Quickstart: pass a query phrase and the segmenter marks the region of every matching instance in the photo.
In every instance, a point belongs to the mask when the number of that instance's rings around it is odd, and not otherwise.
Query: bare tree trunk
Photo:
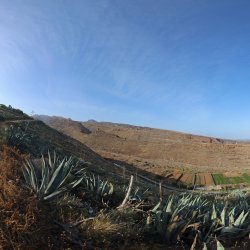
[[[163,198],[163,191],[162,186],[162,182],[159,182],[159,192],[160,202],[162,202]]]
[[[127,202],[129,198],[129,196],[131,192],[133,184],[133,178],[134,178],[132,174],[131,176],[129,185],[128,190],[124,199],[122,203],[118,208],[120,208],[124,207]]]

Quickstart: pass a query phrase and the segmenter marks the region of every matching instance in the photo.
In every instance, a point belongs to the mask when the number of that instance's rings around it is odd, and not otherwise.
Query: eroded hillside
[[[76,126],[79,122],[73,125],[74,122],[66,123],[64,118],[55,117],[47,120],[47,124],[70,136],[84,143],[96,152],[106,158],[122,161],[140,168],[149,172],[164,176],[171,176],[176,179],[188,179],[191,184],[194,178],[199,179],[203,179],[208,184],[213,182],[211,174],[224,173],[227,177],[237,176],[242,173],[250,173],[250,144],[235,141],[188,134],[165,130],[111,123],[90,121],[80,123],[86,129],[91,133],[86,133]],[[190,174],[190,176],[180,176],[184,174]]]

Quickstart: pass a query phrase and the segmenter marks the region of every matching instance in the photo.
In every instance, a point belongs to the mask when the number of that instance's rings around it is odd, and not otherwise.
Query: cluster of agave
[[[131,203],[140,202],[144,199],[146,194],[149,190],[149,188],[145,190],[141,189],[139,186],[135,186],[133,189],[133,186],[130,194],[128,198],[128,201],[133,202]],[[124,195],[126,194],[128,190],[128,186],[124,185],[123,185],[121,190]]]
[[[112,182],[101,180],[98,175],[97,178],[94,174],[88,175],[84,172],[84,168],[76,172],[77,164],[72,157],[60,160],[54,151],[53,158],[49,151],[48,156],[48,160],[47,161],[42,154],[41,160],[41,164],[35,164],[31,161],[29,159],[24,166],[23,173],[25,180],[28,185],[39,199],[50,200],[66,192],[69,192],[79,184],[93,194],[97,200],[102,200],[106,197],[110,197],[113,193],[114,189]]]
[[[6,127],[4,132],[8,145],[15,146],[19,146],[25,143],[29,143],[31,140],[32,135],[31,135],[27,133],[26,134],[26,130],[29,124],[29,122],[26,122],[26,128],[24,129],[19,126],[14,125],[10,125],[7,129]]]
[[[210,200],[199,195],[182,194],[184,195],[172,195],[165,201],[161,201],[153,208],[148,213],[147,224],[147,228],[153,229],[162,236],[165,241],[170,243],[174,243],[182,240],[191,242],[192,248],[201,247],[205,250],[211,246],[216,242],[218,249],[224,249],[221,242],[227,241],[228,239],[233,240],[244,237],[250,233],[250,218],[248,202],[245,197],[239,197],[236,203],[223,202],[217,199]],[[114,191],[113,185],[108,181],[104,181],[94,175],[87,175],[83,169],[77,171],[77,164],[72,157],[60,160],[54,152],[53,158],[49,152],[47,160],[42,156],[40,165],[35,164],[29,160],[26,163],[23,170],[23,174],[27,184],[33,191],[38,198],[44,200],[51,200],[71,190],[80,184],[84,188],[91,192],[95,196],[96,200],[104,202],[105,198],[110,199]],[[142,192],[138,187],[131,191],[129,198],[131,202],[136,198],[136,201],[140,201],[146,192]],[[124,187],[124,192],[128,191]]]
[[[85,176],[85,174],[82,169],[79,171],[73,174],[73,170],[75,169],[77,165],[72,157],[61,160],[57,157],[56,153],[54,151],[54,157],[51,157],[50,153],[48,153],[48,160],[46,160],[42,154],[41,161],[41,166],[34,165],[32,161],[28,160],[25,165],[23,170],[23,174],[26,182],[32,189],[35,194],[39,199],[48,200],[52,199],[66,192],[71,190],[79,184],[80,184]]]
[[[158,233],[167,241],[172,243],[191,235],[193,235],[193,250],[198,243],[204,250],[215,241],[217,242],[217,249],[224,249],[221,242],[229,239],[234,240],[238,238],[241,238],[250,233],[250,220],[247,202],[238,202],[237,205],[222,204],[215,201],[209,201],[200,196],[184,195],[181,198],[173,195],[169,197],[169,198],[165,204],[161,202],[156,205],[150,212],[147,222],[148,226],[153,225]]]
[[[113,184],[111,182],[105,181],[99,178],[99,176],[96,177],[93,173],[92,175],[88,175],[85,179],[84,177],[83,184],[87,190],[94,194],[96,199],[98,200],[102,200],[105,197],[109,197],[113,194],[114,190]]]

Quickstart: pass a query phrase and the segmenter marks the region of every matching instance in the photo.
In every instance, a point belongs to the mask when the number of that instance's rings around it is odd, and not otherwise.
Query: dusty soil
[[[204,173],[204,185],[210,186],[208,185],[214,185],[214,182],[212,177],[210,173]]]
[[[188,184],[192,184],[193,183],[193,179],[194,175],[192,174],[183,174],[183,175],[181,179],[182,182]]]
[[[226,177],[236,177],[240,174],[237,172],[225,172],[222,174]]]

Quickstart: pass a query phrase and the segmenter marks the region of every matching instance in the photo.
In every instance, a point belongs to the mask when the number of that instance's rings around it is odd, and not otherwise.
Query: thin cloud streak
[[[198,3],[192,0],[183,0],[181,4],[172,1],[162,0],[155,2],[151,0],[121,1],[53,1],[9,1],[5,0],[0,3],[0,87],[5,96],[2,100],[30,109],[39,110],[40,106],[53,107],[51,112],[72,113],[74,117],[93,114],[96,119],[105,117],[106,113],[108,119],[151,124],[151,126],[176,128],[183,130],[192,128],[199,133],[207,130],[206,125],[213,127],[214,120],[218,125],[217,134],[230,122],[231,118],[224,110],[235,105],[229,100],[236,98],[238,103],[236,109],[242,109],[241,117],[236,115],[242,122],[247,112],[248,100],[242,89],[246,88],[249,77],[248,69],[250,52],[247,48],[250,41],[250,37],[245,35],[249,32],[247,4],[239,0],[237,5],[230,1],[211,2],[207,0]],[[237,99],[236,92],[242,97]],[[232,128],[229,134],[234,135]]]

